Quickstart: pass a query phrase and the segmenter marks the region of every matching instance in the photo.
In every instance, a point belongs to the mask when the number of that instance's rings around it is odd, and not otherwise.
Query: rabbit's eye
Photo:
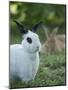
[[[27,37],[27,42],[31,44],[32,43],[32,39],[29,37]]]

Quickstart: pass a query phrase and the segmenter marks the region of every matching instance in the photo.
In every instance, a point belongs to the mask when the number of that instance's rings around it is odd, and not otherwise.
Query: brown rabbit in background
[[[50,53],[51,54],[56,52],[60,52],[65,49],[65,34],[57,34],[58,28],[57,26],[50,34],[50,31],[49,33],[47,29],[43,24],[42,27],[43,28],[45,32],[46,38],[45,42],[42,44],[42,48],[41,51],[42,53],[46,53],[49,54]]]

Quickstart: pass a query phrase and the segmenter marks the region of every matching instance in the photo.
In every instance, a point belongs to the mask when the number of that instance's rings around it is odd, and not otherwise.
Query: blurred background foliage
[[[29,30],[34,24],[40,22],[38,21],[42,21],[51,32],[55,27],[59,27],[58,33],[65,33],[65,12],[66,14],[65,7],[66,9],[65,5],[52,4],[48,4],[34,3],[16,2],[10,2],[10,30],[11,28],[10,33],[11,33],[10,36],[11,34],[10,40],[11,42],[9,43],[16,43],[20,42],[21,38],[21,37],[20,33],[17,31],[17,27],[16,25],[13,21],[13,20],[17,20],[23,24],[28,27]],[[38,29],[38,33],[40,37],[42,43],[45,39],[44,30],[40,30],[40,32]],[[17,39],[15,40],[12,38],[16,38],[17,36]]]

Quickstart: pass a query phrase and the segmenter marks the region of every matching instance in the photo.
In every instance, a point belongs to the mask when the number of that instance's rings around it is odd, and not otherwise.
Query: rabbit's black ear
[[[38,27],[40,27],[42,23],[41,20],[40,22],[35,24],[32,28],[32,31],[35,32],[37,31]]]
[[[19,29],[22,34],[25,34],[29,31],[27,30],[26,29],[22,24],[15,20],[14,21],[17,25]]]

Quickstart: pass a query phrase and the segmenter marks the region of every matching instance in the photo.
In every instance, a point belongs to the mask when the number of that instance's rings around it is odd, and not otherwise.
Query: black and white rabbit
[[[38,70],[39,66],[39,52],[41,48],[41,44],[39,38],[39,36],[35,33],[37,28],[40,24],[41,23],[39,23],[35,25],[34,26],[32,29],[33,30],[26,30],[23,25],[16,21],[15,22],[18,26],[18,28],[23,35],[23,39],[21,44],[16,44],[10,45],[10,78],[12,78],[12,79],[16,76],[20,78],[21,78],[22,81],[28,81],[34,79]]]

